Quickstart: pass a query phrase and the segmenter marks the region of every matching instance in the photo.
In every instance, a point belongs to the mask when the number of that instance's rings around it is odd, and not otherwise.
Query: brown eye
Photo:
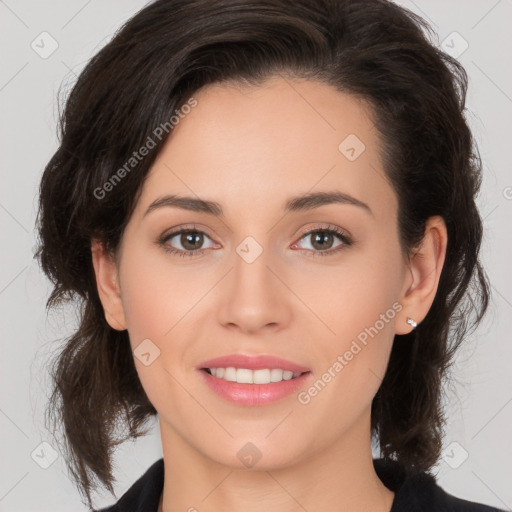
[[[182,231],[179,240],[185,250],[195,250],[200,249],[203,242],[203,234],[199,232],[195,231]]]
[[[206,248],[214,248],[216,246],[206,234],[200,230],[188,228],[184,228],[162,236],[159,242],[166,252],[180,256],[194,256],[202,254]],[[210,240],[212,244],[208,247],[203,247],[206,240]]]
[[[333,227],[319,228],[310,231],[304,234],[299,241],[294,246],[306,250],[314,256],[326,256],[335,254],[353,244],[352,240],[342,231],[338,228],[334,226]],[[310,240],[309,247],[304,247],[305,244],[301,244],[302,240]],[[299,246],[300,243],[302,247]]]
[[[331,233],[327,231],[317,231],[307,236],[311,236],[311,245],[316,249],[321,250],[325,250],[330,249],[335,241],[335,236]]]

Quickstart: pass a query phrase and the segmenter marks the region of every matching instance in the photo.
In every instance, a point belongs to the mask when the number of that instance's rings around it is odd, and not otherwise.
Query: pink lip
[[[312,374],[310,372],[304,373],[297,378],[283,381],[266,384],[242,384],[225,380],[211,375],[204,370],[200,370],[200,373],[203,377],[207,385],[215,392],[225,399],[238,405],[253,406],[261,406],[266,405],[281,399],[299,390],[310,378]]]
[[[272,356],[249,356],[238,354],[232,354],[226,356],[220,357],[203,362],[198,367],[198,369],[211,368],[225,368],[229,367],[242,368],[254,370],[261,369],[281,369],[291,371],[294,373],[302,373],[310,371],[309,368],[304,367],[290,361],[280,358]]]
[[[266,405],[298,391],[311,376],[310,369],[284,359],[272,356],[249,356],[238,354],[232,354],[205,361],[197,367],[208,386],[215,392],[225,399],[238,405],[257,406]],[[203,369],[208,368],[229,368],[227,367],[242,368],[254,370],[263,369],[280,369],[303,374],[295,378],[267,384],[241,384],[214,377]]]

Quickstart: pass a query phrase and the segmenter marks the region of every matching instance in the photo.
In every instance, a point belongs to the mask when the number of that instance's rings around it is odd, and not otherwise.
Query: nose
[[[289,323],[292,315],[290,292],[284,283],[286,279],[277,262],[270,259],[268,251],[264,250],[254,261],[244,256],[243,252],[235,252],[233,256],[233,268],[224,281],[221,292],[220,306],[218,310],[218,320],[225,327],[245,333],[256,333],[262,331],[277,331],[286,327]]]

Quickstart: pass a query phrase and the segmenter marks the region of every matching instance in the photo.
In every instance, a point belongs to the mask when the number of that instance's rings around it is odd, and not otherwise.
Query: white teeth
[[[255,370],[251,373],[253,373],[253,383],[256,384],[267,384],[271,382],[271,370],[267,369],[258,369],[260,370]]]
[[[230,367],[225,369],[224,377],[224,380],[233,381],[233,382],[236,381],[236,369],[232,367]]]
[[[284,371],[279,369],[274,369],[270,370],[270,381],[273,382],[278,382],[282,380],[283,380],[284,375]]]
[[[245,383],[252,384],[253,382],[253,371],[248,369],[240,369],[240,368],[236,370],[236,381],[239,383]]]
[[[214,376],[231,382],[255,384],[268,384],[272,382],[279,382],[283,380],[288,380],[300,376],[300,373],[294,373],[290,371],[279,369],[263,369],[253,370],[241,368],[227,367],[229,368],[209,368],[210,373]]]

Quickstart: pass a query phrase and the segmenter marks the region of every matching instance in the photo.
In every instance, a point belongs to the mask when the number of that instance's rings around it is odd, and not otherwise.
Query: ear
[[[444,264],[448,239],[446,226],[442,216],[433,216],[428,219],[426,223],[424,237],[419,247],[413,254],[408,262],[409,272],[404,284],[399,301],[403,307],[396,319],[395,334],[407,334],[414,328],[407,323],[407,318],[411,318],[418,324],[425,318],[435,298],[442,269]]]
[[[118,272],[115,260],[111,256],[105,249],[102,243],[97,240],[91,240],[91,248],[92,258],[98,292],[105,313],[105,317],[109,325],[114,329],[122,331],[126,329],[126,322],[121,297],[121,292],[119,287]]]

